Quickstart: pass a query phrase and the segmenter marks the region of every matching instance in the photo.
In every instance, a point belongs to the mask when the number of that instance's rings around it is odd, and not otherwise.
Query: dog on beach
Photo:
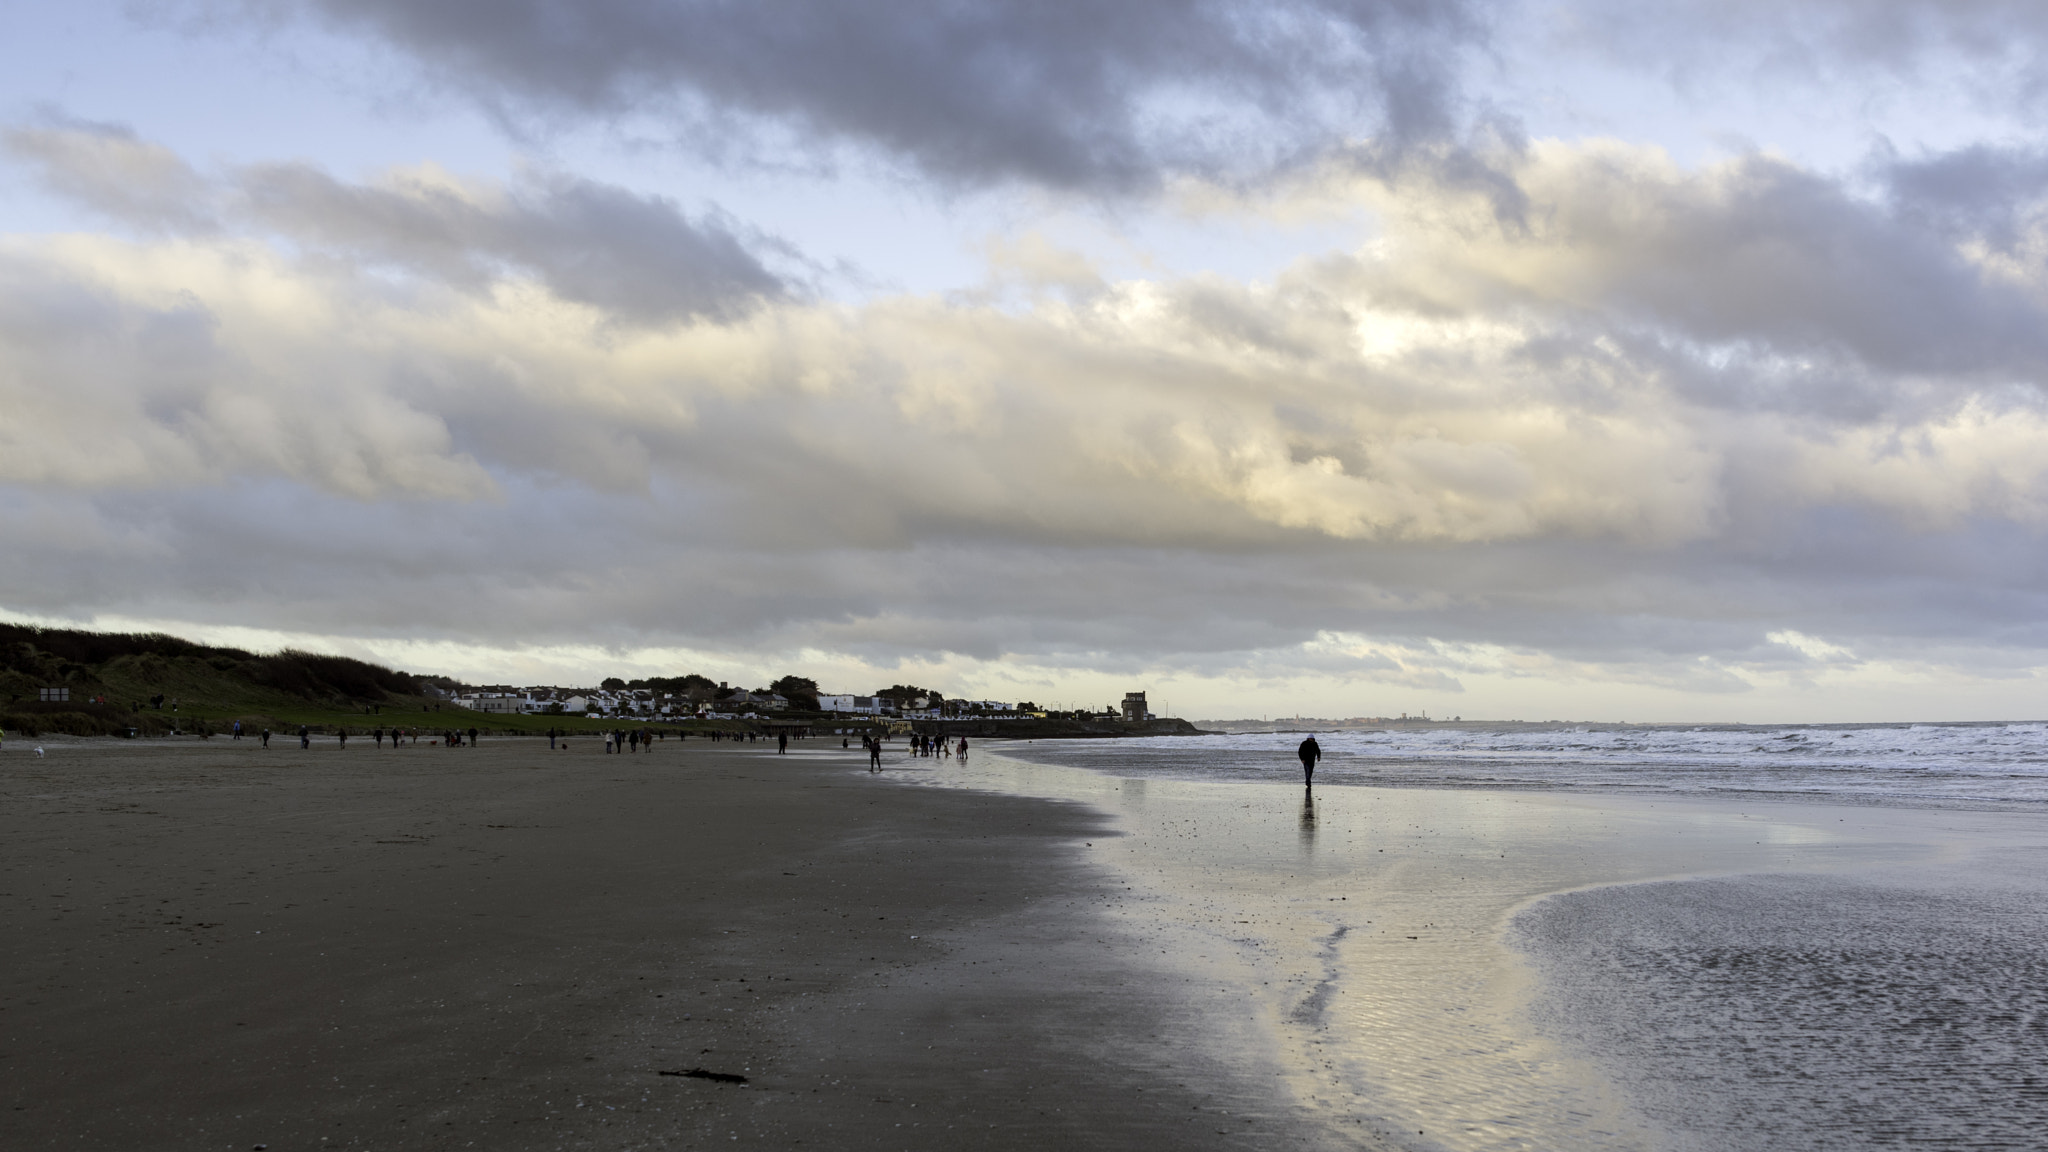
[[[43,758],[45,755],[45,749],[39,745],[34,748],[34,755],[38,758]]]

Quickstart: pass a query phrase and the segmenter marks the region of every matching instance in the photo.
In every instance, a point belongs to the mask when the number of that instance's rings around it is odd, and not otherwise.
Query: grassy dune
[[[561,716],[484,714],[436,702],[416,676],[356,659],[292,651],[265,655],[199,644],[168,635],[103,633],[0,624],[0,728],[17,734],[147,735],[220,733],[238,719],[248,728],[294,729],[303,723],[323,732],[397,726],[431,729],[475,727],[496,734],[599,730],[623,723]],[[712,722],[662,723],[668,731],[745,730],[753,725],[738,721]],[[39,688],[69,687],[69,703],[39,703]]]

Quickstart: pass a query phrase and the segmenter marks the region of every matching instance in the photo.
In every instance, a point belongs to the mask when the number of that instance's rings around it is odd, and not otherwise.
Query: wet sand
[[[1028,762],[1029,745],[963,763],[892,756],[883,776],[825,740],[778,758],[769,745],[666,744],[636,757],[512,740],[474,750],[258,749],[220,743],[64,744],[38,762],[10,742],[0,774],[0,1147],[129,1148],[369,1147],[1300,1148],[1519,1150],[2033,1147],[2048,1051],[2048,845],[2033,814],[1461,789],[1328,787],[1308,800],[1295,780],[1181,780]],[[748,1078],[745,1085],[670,1074],[695,1070]]]
[[[736,1146],[875,1148],[1329,1147],[1328,1127],[1287,1089],[1280,1051],[1240,1013],[1215,1011],[1244,992],[1156,957],[1144,918],[1115,914],[1132,896],[1093,853],[1113,833],[1101,813],[1075,802],[905,786],[820,740],[779,758],[770,746],[664,742],[651,754],[605,757],[592,739],[552,754],[541,740],[487,742],[479,749],[257,746],[220,740],[155,743],[50,741],[46,760],[10,739],[0,763],[0,1147],[15,1148],[600,1148]],[[745,1085],[661,1073],[694,1070],[747,1077]]]
[[[1229,1015],[1279,1057],[1289,1091],[1334,1135],[1422,1150],[1747,1150],[1915,1146],[2037,1148],[2048,1034],[2048,841],[2037,813],[1473,789],[1318,787],[1311,801],[1285,763],[1266,781],[1201,779],[1023,761],[1035,748],[1005,745],[1003,754],[904,774],[935,785],[1083,801],[1113,816],[1125,836],[1097,844],[1098,861],[1133,892],[1110,915],[1234,996]]]

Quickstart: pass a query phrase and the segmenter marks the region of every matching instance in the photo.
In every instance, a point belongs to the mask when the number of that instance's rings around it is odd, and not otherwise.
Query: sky
[[[1097,707],[1144,688],[1156,711],[1191,718],[1400,715],[1664,722],[2038,719],[2048,714],[2048,8],[2015,0],[1114,0],[134,0],[0,3],[0,618],[350,654],[479,683],[563,683],[697,672],[751,687],[790,672],[843,692],[910,682],[962,697]]]

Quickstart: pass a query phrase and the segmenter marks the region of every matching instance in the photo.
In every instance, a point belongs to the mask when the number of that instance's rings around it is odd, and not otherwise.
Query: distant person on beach
[[[778,755],[786,754],[788,743],[788,736],[786,732],[779,732],[777,737],[778,745]]]
[[[479,733],[477,728],[473,727],[468,730],[468,746],[475,747]]]
[[[345,727],[338,728],[338,743],[340,750],[345,750],[348,734]]]
[[[969,743],[967,738],[963,736],[960,739],[957,755],[960,761],[964,762],[968,759],[969,747]]]
[[[299,732],[302,750],[310,749],[310,734],[309,727],[305,725],[301,725]]]
[[[552,727],[547,730],[550,750],[556,750],[557,746],[557,730]]]
[[[1296,751],[1303,766],[1305,777],[1305,787],[1312,786],[1314,768],[1322,753],[1320,746],[1312,735],[1302,742]]]
[[[260,736],[262,747],[267,749],[272,734],[268,728],[263,728]]]
[[[241,721],[238,720],[233,723],[232,736],[233,740],[241,740],[243,733],[243,726]]]
[[[879,772],[881,765],[881,743],[878,737],[869,736],[866,740],[870,756],[870,772]]]

